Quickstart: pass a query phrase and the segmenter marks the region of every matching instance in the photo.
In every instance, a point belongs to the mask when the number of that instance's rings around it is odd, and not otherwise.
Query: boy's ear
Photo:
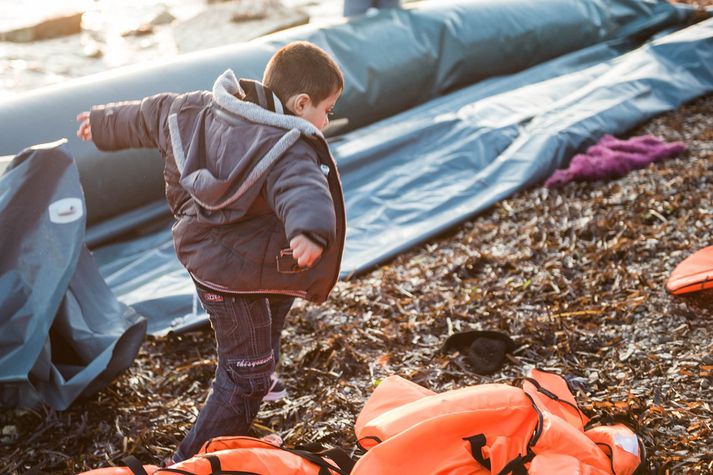
[[[301,93],[289,98],[287,106],[295,115],[300,116],[309,105],[311,102],[309,95],[305,93]]]

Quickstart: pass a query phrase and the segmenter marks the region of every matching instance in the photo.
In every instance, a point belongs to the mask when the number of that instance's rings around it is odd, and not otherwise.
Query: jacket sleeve
[[[267,201],[284,225],[288,241],[301,233],[326,249],[334,242],[336,235],[336,217],[332,198],[327,180],[320,167],[316,154],[308,145],[298,142],[277,163],[268,174],[265,187]]]
[[[148,97],[142,100],[112,103],[93,107],[90,113],[91,132],[93,141],[99,150],[112,151],[130,148],[158,148],[159,144],[160,133],[166,120],[171,104],[177,95],[172,93],[164,93]]]

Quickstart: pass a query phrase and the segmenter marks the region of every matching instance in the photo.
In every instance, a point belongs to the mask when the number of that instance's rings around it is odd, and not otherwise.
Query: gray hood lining
[[[252,103],[238,99],[235,94],[244,95],[244,94],[233,71],[228,68],[214,83],[212,92],[216,104],[222,108],[251,122],[287,129],[296,129],[306,135],[323,137],[322,132],[308,121],[299,117],[272,112]]]

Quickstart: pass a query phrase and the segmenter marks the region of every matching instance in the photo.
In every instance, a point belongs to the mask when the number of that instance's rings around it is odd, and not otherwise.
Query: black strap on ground
[[[129,456],[122,458],[122,462],[126,465],[126,467],[130,469],[134,475],[148,475],[146,471],[143,467],[143,465],[137,458],[130,454]]]
[[[482,449],[486,444],[486,439],[485,435],[481,433],[476,435],[464,438],[462,438],[470,443],[471,453],[474,459],[486,468],[486,469],[491,470],[491,463],[489,459],[485,459],[482,453]]]

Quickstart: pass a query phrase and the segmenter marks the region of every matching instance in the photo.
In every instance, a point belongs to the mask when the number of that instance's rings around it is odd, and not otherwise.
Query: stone
[[[0,441],[4,444],[10,444],[16,442],[19,437],[18,428],[14,425],[5,425],[0,432]]]
[[[148,23],[155,26],[166,25],[171,23],[176,20],[176,17],[172,14],[166,9],[164,9],[150,20]]]
[[[178,51],[182,53],[247,41],[272,33],[308,23],[310,16],[300,9],[287,9],[283,7],[261,9],[256,7],[250,8],[238,3],[221,4],[212,4],[204,11],[191,18],[174,24],[174,37]]]
[[[83,12],[75,12],[71,13],[61,14],[47,18],[42,19],[35,23],[10,29],[5,31],[0,31],[0,41],[5,41],[22,43],[54,38],[76,34],[81,32],[81,23]]]
[[[122,33],[122,36],[126,37],[129,36],[145,36],[154,33],[154,26],[149,23],[145,23],[132,30]]]
[[[91,43],[93,44],[88,44],[83,47],[83,53],[85,57],[93,59],[98,59],[103,57],[104,53],[100,46],[95,43]]]

